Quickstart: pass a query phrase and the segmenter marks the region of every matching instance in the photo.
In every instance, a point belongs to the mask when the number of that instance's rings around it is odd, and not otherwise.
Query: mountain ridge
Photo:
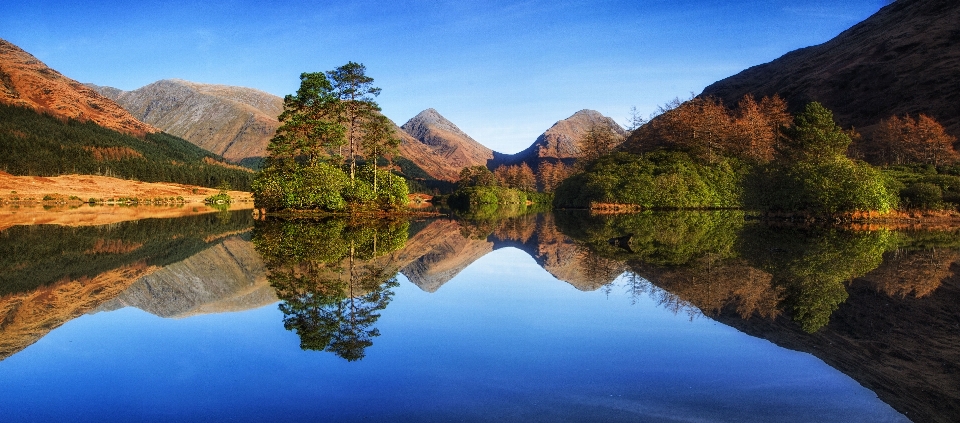
[[[951,134],[960,136],[960,84],[956,83],[960,75],[960,3],[949,0],[899,0],[884,7],[871,16],[824,43],[792,51],[770,62],[754,66],[707,86],[700,95],[717,97],[729,105],[736,104],[746,93],[759,97],[777,94],[786,100],[792,111],[801,110],[809,101],[817,101],[833,111],[836,119],[843,126],[869,127],[893,115],[924,113],[938,119]]]
[[[161,130],[135,118],[132,114],[105,96],[49,67],[34,56],[6,40],[0,38],[0,103],[23,107],[64,119],[72,119],[80,121],[90,121],[103,127],[139,137],[149,133],[155,133]]]

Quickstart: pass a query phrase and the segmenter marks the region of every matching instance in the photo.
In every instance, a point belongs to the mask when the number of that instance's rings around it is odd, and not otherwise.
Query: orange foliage
[[[873,135],[873,140],[877,147],[876,162],[883,164],[893,164],[920,163],[937,165],[954,163],[960,160],[960,155],[952,148],[956,138],[946,133],[943,127],[934,119],[921,113],[915,120],[908,115],[902,118],[894,116],[882,121]]]
[[[573,173],[574,168],[561,162],[552,163],[548,161],[544,161],[539,165],[537,175],[538,183],[544,192],[553,192],[559,184]]]
[[[494,170],[494,174],[500,186],[509,188],[513,188],[526,191],[532,191],[536,190],[536,178],[531,168],[524,162],[519,165],[507,166],[502,165]]]
[[[661,114],[639,129],[626,149],[636,152],[642,152],[665,149],[685,151],[702,160],[712,162],[723,156],[733,156],[763,163],[772,159],[781,128],[790,124],[793,120],[786,108],[786,103],[778,96],[762,98],[759,102],[748,95],[739,102],[736,110],[730,110],[717,99],[710,97],[696,98],[683,102],[676,100],[661,109]]]
[[[954,250],[938,249],[910,251],[899,250],[885,254],[883,264],[862,278],[873,284],[877,291],[892,297],[904,298],[911,294],[918,298],[925,297],[935,291],[945,279],[953,276],[953,272],[950,268],[952,263],[960,260],[960,252]]]
[[[83,149],[90,152],[98,162],[109,161],[115,161],[127,159],[143,158],[143,155],[139,152],[128,147],[97,147],[85,146]]]

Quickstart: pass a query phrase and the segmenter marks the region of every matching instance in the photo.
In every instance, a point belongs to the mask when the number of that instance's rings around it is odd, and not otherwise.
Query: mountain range
[[[264,157],[268,143],[279,124],[277,117],[282,110],[282,98],[250,88],[198,83],[172,79],[159,81],[132,91],[124,91],[113,87],[85,84],[102,95],[115,101],[137,118],[234,162],[240,162]],[[557,122],[520,153],[506,154],[495,152],[475,140],[431,107],[419,113],[401,126],[396,126],[396,133],[401,138],[400,155],[410,161],[434,179],[453,182],[459,179],[460,169],[471,166],[495,166],[524,162],[535,168],[540,160],[574,160],[578,153],[576,141],[593,124],[605,124],[620,136],[626,133],[614,120],[591,110],[580,110],[570,117]]]
[[[900,0],[887,5],[867,19],[822,44],[793,51],[769,63],[757,65],[706,87],[700,96],[713,96],[732,106],[745,95],[768,96],[776,94],[785,99],[793,112],[803,108],[808,101],[819,101],[832,110],[843,127],[855,126],[867,132],[882,119],[894,115],[926,113],[940,121],[953,135],[960,135],[960,58],[960,3],[952,0]],[[84,85],[67,78],[7,41],[0,40],[0,103],[24,106],[56,117],[90,121],[131,135],[165,131],[236,163],[262,158],[278,123],[276,117],[282,109],[281,98],[252,88],[198,83],[174,79],[164,80],[130,91],[90,84]],[[535,168],[541,162],[573,161],[578,153],[576,142],[591,125],[604,124],[623,137],[626,133],[615,121],[592,110],[582,110],[556,123],[518,154],[502,154],[483,146],[434,109],[426,109],[397,128],[401,156],[421,169],[422,176],[445,181],[456,181],[462,167],[484,165],[491,169],[504,164],[526,163]]]
[[[701,95],[716,97],[733,106],[747,93],[758,97],[780,95],[795,113],[811,101],[817,101],[833,111],[838,122],[844,127],[867,128],[893,115],[924,113],[937,119],[955,136],[960,136],[960,19],[960,2],[953,0],[899,0],[892,3],[825,43],[792,51],[771,62],[755,66],[705,87]]]

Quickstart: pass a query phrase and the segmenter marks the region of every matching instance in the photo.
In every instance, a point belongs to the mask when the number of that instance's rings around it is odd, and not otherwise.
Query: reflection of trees
[[[328,219],[319,221],[273,221],[257,222],[254,240],[257,249],[263,257],[268,270],[268,279],[282,301],[280,309],[284,314],[284,327],[300,335],[302,349],[330,351],[349,361],[363,359],[366,348],[373,344],[373,338],[379,335],[379,331],[373,326],[394,295],[391,289],[397,286],[397,268],[382,255],[402,248],[407,240],[408,222],[382,221],[362,222],[339,219]]]
[[[744,318],[754,315],[772,319],[787,310],[804,331],[813,332],[828,323],[830,316],[847,297],[846,283],[864,275],[885,293],[902,296],[912,292],[919,297],[935,288],[950,272],[948,263],[960,257],[960,253],[931,249],[929,243],[943,244],[943,240],[928,241],[921,247],[886,254],[887,264],[881,266],[885,253],[904,243],[905,237],[889,230],[855,231],[838,228],[794,226],[775,227],[758,223],[745,224],[742,213],[735,212],[670,212],[607,216],[590,216],[583,214],[557,214],[558,227],[595,255],[624,262],[633,273],[627,280],[627,289],[634,297],[639,293],[647,293],[662,305],[676,312],[687,311],[694,307],[704,313],[715,315],[725,310],[732,310]],[[646,281],[652,281],[658,289],[649,288]]]
[[[790,227],[776,228],[756,224],[741,237],[741,251],[755,266],[773,274],[775,283],[785,289],[786,295],[785,305],[791,309],[794,318],[806,332],[814,332],[829,322],[829,317],[848,296],[845,283],[878,267],[885,251],[895,246],[896,234],[888,230],[868,231],[851,231],[834,228],[816,227]]]
[[[928,296],[939,287],[944,280],[953,275],[950,265],[960,259],[960,253],[957,249],[959,240],[956,233],[951,231],[922,231],[904,232],[905,238],[898,248],[885,253],[883,264],[862,278],[871,283],[877,290],[891,297],[904,298],[911,295],[920,298]]]

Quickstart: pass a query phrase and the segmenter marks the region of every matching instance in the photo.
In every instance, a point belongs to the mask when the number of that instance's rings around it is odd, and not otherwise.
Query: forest
[[[895,209],[956,209],[960,203],[960,155],[952,148],[957,139],[946,133],[941,125],[928,115],[892,117],[879,123],[866,138],[854,129],[843,129],[834,121],[832,112],[814,101],[795,116],[787,112],[787,104],[775,96],[757,100],[747,95],[731,110],[714,98],[696,98],[683,102],[677,100],[661,108],[653,119],[636,128],[623,143],[596,142],[596,133],[589,133],[580,141],[581,157],[571,174],[556,186],[555,208],[595,208],[610,204],[636,205],[638,209],[745,209],[766,212],[837,216],[857,212],[888,212]]]
[[[105,128],[90,122],[66,121],[25,108],[0,104],[0,170],[17,176],[56,176],[66,174],[90,174],[152,182],[171,182],[215,188],[225,183],[234,189],[249,191],[253,174],[249,171],[220,165],[223,159],[181,139],[164,133],[146,134],[142,139]]]

